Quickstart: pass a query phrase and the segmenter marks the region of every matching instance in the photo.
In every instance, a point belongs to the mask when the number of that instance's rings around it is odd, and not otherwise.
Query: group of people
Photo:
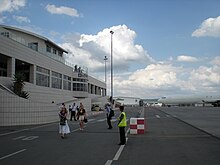
[[[70,120],[71,122],[73,117],[75,121],[79,120],[80,130],[83,130],[84,126],[84,122],[86,118],[86,112],[84,107],[82,103],[81,102],[79,108],[74,102],[71,106],[70,104],[69,110],[70,114]],[[59,129],[59,133],[61,134],[61,138],[64,138],[65,135],[69,133],[70,133],[70,129],[68,124],[67,121],[67,117],[68,113],[67,108],[66,108],[64,103],[62,103],[62,105],[60,109],[59,116],[60,120]]]
[[[78,108],[74,102],[69,108],[70,114],[70,120],[71,122],[73,117],[75,121],[79,120],[80,130],[83,130],[86,117],[86,112],[84,107],[82,103],[81,102],[79,107]],[[64,102],[61,107],[61,109],[59,113],[60,122],[59,127],[59,133],[61,134],[61,138],[64,138],[65,134],[66,134],[70,133],[70,129],[67,122],[67,118],[68,112],[66,108]],[[120,106],[119,108],[121,112],[121,113],[118,118],[118,124],[120,135],[120,141],[119,145],[125,145],[126,141],[125,131],[125,127],[127,126],[126,114],[124,111],[124,106]],[[112,129],[113,128],[111,122],[112,117],[114,116],[114,112],[112,109],[110,104],[108,102],[105,106],[106,111],[107,115],[107,119],[108,129]]]

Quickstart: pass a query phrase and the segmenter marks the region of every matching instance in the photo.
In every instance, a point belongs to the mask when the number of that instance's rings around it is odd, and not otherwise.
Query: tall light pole
[[[111,101],[113,105],[113,36],[114,32],[112,30],[110,31],[111,37]]]
[[[107,95],[107,85],[106,72],[106,62],[108,59],[106,55],[104,59],[105,63],[105,83],[106,87],[105,96]]]

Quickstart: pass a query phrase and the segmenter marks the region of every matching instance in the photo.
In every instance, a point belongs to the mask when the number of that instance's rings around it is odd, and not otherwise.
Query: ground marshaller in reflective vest
[[[125,145],[126,141],[125,132],[125,127],[127,126],[126,115],[124,111],[124,106],[120,106],[119,108],[121,112],[120,116],[118,118],[118,124],[120,135],[120,141],[119,145]]]

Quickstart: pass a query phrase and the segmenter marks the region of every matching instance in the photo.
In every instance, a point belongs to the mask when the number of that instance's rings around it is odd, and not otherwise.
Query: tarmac
[[[186,123],[211,135],[219,139],[220,139],[220,107],[157,107],[157,109],[167,114],[167,115],[171,115],[173,117]]]

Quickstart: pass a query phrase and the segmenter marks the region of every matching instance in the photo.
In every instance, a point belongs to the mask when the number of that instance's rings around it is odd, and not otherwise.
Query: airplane
[[[161,102],[163,106],[199,106],[211,105],[215,107],[220,107],[220,95],[191,95],[189,96],[179,96],[165,97],[161,97],[158,101],[160,104]]]

